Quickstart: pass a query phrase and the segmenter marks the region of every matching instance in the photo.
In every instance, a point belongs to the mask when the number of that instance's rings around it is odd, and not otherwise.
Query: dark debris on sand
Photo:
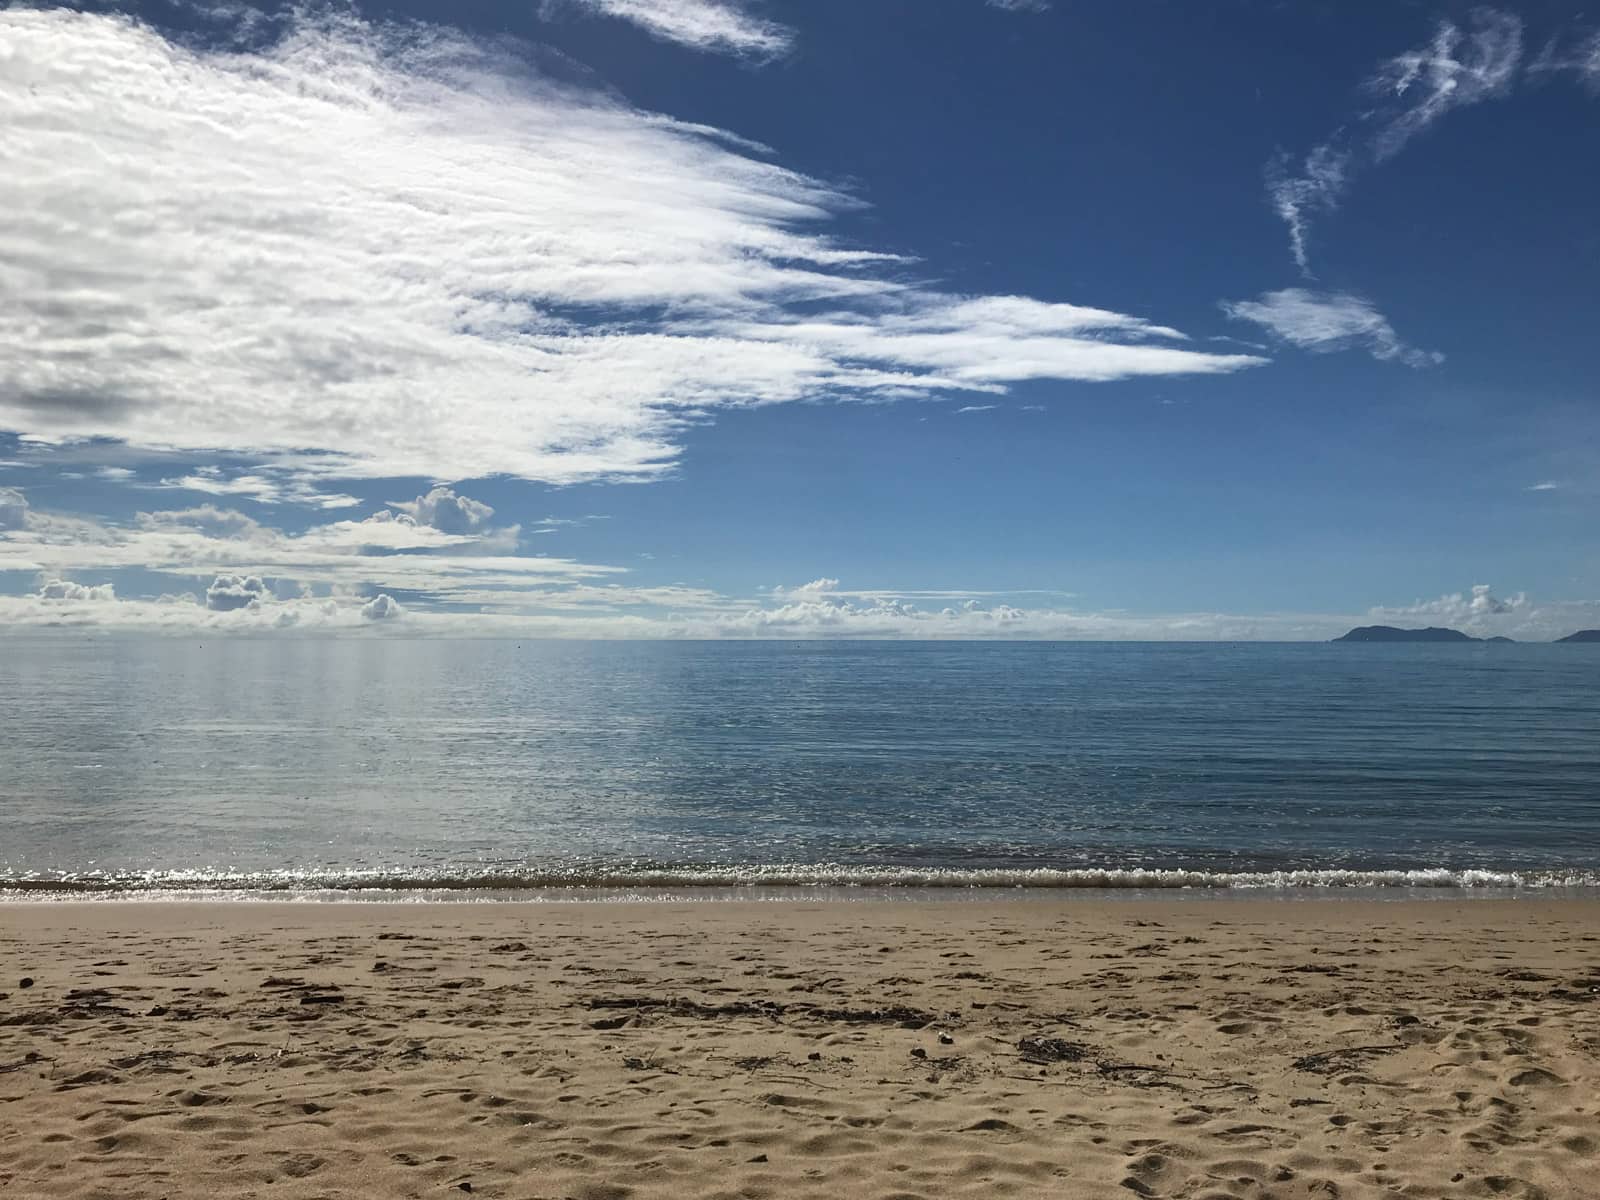
[[[890,1024],[909,1029],[922,1029],[940,1019],[935,1013],[902,1005],[867,1008],[832,1008],[803,1003],[786,1004],[773,1001],[739,1001],[723,1004],[706,1004],[684,998],[641,997],[594,997],[585,1002],[589,1010],[622,1009],[665,1012],[670,1015],[710,1019],[733,1017],[757,1017],[775,1020],[790,1017],[845,1024]]]
[[[1058,1038],[1036,1035],[1022,1038],[1017,1044],[1022,1060],[1035,1065],[1045,1065],[1061,1062],[1080,1062],[1088,1058],[1095,1052],[1085,1044]]]

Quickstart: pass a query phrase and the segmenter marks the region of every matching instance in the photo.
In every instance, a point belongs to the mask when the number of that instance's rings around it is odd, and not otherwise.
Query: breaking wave
[[[364,896],[372,898],[418,893],[448,899],[453,893],[478,899],[513,898],[530,892],[673,891],[784,889],[924,889],[990,891],[998,889],[1112,891],[1293,891],[1378,889],[1516,892],[1600,888],[1600,869],[1529,870],[1428,867],[1365,870],[1348,868],[1222,871],[1199,869],[1127,867],[1079,868],[963,868],[822,864],[583,866],[552,868],[450,870],[318,869],[244,872],[191,870],[0,875],[0,897],[45,899],[132,896]]]

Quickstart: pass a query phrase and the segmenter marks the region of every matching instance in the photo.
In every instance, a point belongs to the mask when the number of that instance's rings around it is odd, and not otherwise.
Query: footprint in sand
[[[1165,1190],[1165,1181],[1173,1174],[1169,1160],[1159,1154],[1151,1153],[1134,1160],[1128,1167],[1129,1174],[1121,1181],[1121,1186],[1141,1196],[1155,1197]]]
[[[316,1155],[302,1153],[292,1155],[281,1164],[281,1169],[284,1174],[292,1178],[304,1178],[319,1170],[326,1161]]]
[[[1524,1070],[1512,1075],[1508,1081],[1512,1086],[1525,1087],[1537,1087],[1558,1086],[1566,1083],[1564,1079],[1545,1069],[1536,1067]]]

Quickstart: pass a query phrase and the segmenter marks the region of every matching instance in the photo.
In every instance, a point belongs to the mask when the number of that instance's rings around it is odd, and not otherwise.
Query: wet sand
[[[461,904],[46,903],[0,906],[0,1197],[229,1197],[740,1197],[1153,1197],[1329,1200],[1365,1197],[1592,1197],[1600,1195],[1600,903],[1589,901],[1146,901],[1140,902]]]

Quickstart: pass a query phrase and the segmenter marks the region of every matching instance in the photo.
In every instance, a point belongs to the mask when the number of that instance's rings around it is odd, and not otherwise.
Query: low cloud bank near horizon
[[[1058,592],[853,588],[828,575],[751,596],[728,595],[698,586],[634,583],[625,567],[504,551],[490,505],[444,488],[378,510],[363,519],[342,519],[287,534],[240,513],[211,506],[143,512],[121,525],[40,510],[15,488],[0,497],[0,587],[0,633],[59,628],[150,633],[315,633],[602,638],[1010,640],[1326,640],[1360,624],[1448,624],[1474,635],[1546,640],[1600,625],[1600,603],[1537,603],[1524,593],[1501,597],[1484,583],[1430,600],[1354,613],[1139,613],[1090,610]],[[157,592],[133,582],[153,575],[168,582]]]

